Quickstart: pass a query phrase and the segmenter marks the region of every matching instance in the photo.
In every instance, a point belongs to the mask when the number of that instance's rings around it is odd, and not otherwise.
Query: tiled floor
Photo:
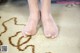
[[[52,13],[54,18],[56,22],[59,27],[60,31],[59,32],[59,36],[55,39],[49,39],[45,38],[45,37],[43,33],[42,27],[40,27],[36,35],[32,37],[32,38],[27,44],[28,45],[32,44],[33,45],[35,46],[35,50],[34,53],[50,53],[50,52],[53,53],[80,53],[80,7],[77,6],[69,7],[64,6],[66,5],[52,4]],[[14,23],[14,19],[16,19],[12,17],[16,17],[17,19],[17,23],[20,24],[25,24],[27,22],[28,14],[29,16],[28,6],[24,5],[25,6],[19,6],[8,4],[7,4],[3,6],[0,6],[0,17],[1,15],[0,24],[0,35],[1,33],[0,39],[3,43],[3,45],[8,45],[8,53],[14,53],[14,51],[17,53],[32,53],[34,52],[31,52],[31,48],[29,48],[21,52],[22,51],[20,51],[15,47],[10,44],[8,38],[16,34],[16,32],[21,31],[24,26],[22,25],[23,26],[19,25],[15,25]],[[12,40],[12,44],[13,42],[16,46],[18,40],[21,35],[20,33],[18,36],[13,38]],[[6,27],[7,27],[7,31],[2,34],[1,34],[5,29],[5,27],[1,24],[5,21],[7,20],[9,21],[5,23]],[[26,40],[25,38],[20,41],[24,42]],[[22,47],[23,49],[26,45],[26,44],[24,45]],[[12,20],[8,20],[11,18],[13,18]]]

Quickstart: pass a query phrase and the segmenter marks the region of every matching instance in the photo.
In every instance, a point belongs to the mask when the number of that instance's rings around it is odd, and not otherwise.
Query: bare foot
[[[37,26],[40,16],[39,18],[39,13],[34,14],[36,13],[34,13],[30,15],[26,25],[23,29],[22,32],[22,34],[25,38],[26,36],[27,35],[35,35],[37,31]]]
[[[42,14],[42,18],[41,16],[43,27],[45,36],[49,38],[53,38],[57,37],[58,33],[58,28],[51,14]]]

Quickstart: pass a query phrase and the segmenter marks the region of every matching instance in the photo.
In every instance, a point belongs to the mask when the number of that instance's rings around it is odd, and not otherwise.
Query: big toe
[[[44,35],[48,38],[53,38],[53,39],[57,37],[58,36],[58,32],[55,32],[46,34]]]

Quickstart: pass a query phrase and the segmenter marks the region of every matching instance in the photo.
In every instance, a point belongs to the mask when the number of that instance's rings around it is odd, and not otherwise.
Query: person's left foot
[[[44,31],[44,35],[49,38],[53,38],[57,37],[58,33],[58,28],[51,14],[42,14],[42,18],[41,16],[43,27]]]

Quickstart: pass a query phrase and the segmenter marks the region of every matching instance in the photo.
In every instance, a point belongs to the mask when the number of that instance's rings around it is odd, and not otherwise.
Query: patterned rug
[[[78,6],[76,6],[68,7],[63,5],[59,5],[55,4],[56,5],[52,5],[52,15],[53,15],[56,22],[60,29],[58,37],[54,39],[49,39],[44,36],[42,27],[40,27],[36,35],[32,36],[27,36],[26,38],[22,37],[21,31],[25,25],[25,24],[27,21],[27,20],[29,13],[28,11],[26,12],[24,11],[28,8],[22,7],[18,7],[11,5],[7,6],[6,4],[4,7],[0,8],[0,53],[15,53],[13,52],[18,53],[80,53],[80,11]]]

